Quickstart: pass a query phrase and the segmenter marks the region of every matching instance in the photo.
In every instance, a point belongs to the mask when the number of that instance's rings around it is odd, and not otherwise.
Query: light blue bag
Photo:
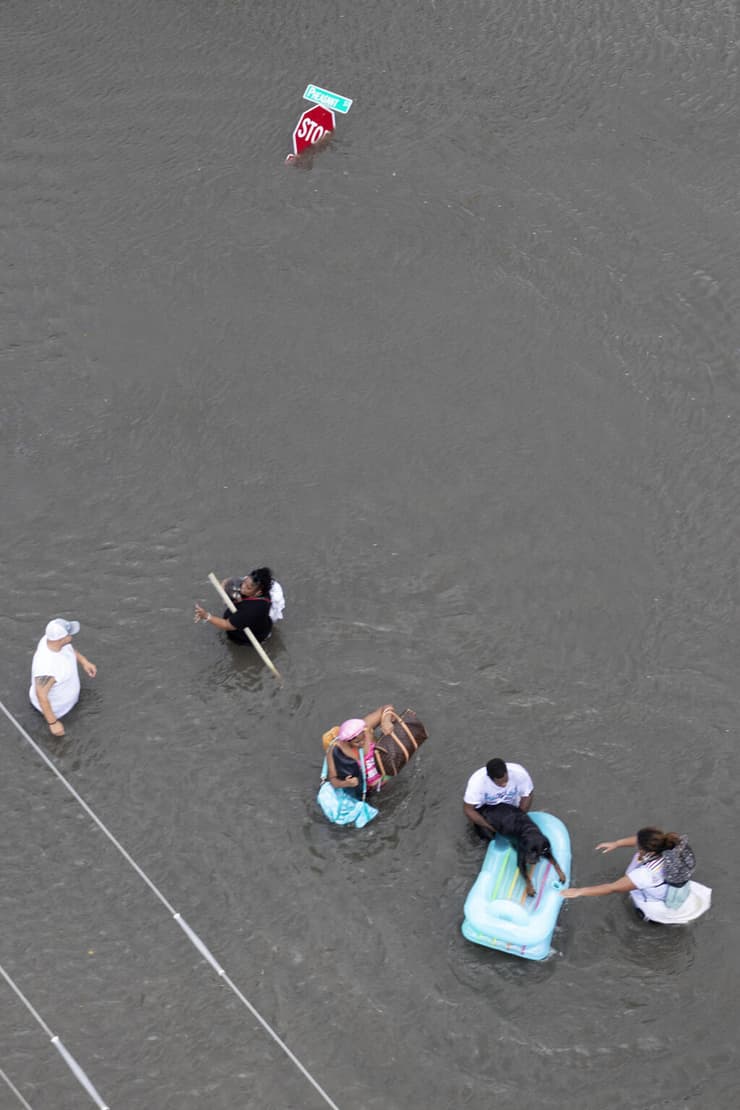
[[[669,885],[667,894],[664,903],[667,908],[676,909],[680,907],[686,900],[690,892],[691,882],[687,882],[681,886],[673,886]]]
[[[348,790],[333,787],[327,779],[328,771],[327,761],[325,757],[321,770],[322,783],[317,795],[317,801],[324,814],[330,822],[340,825],[353,825],[357,828],[362,828],[378,815],[379,811],[364,800],[359,800],[353,797]],[[362,765],[363,782],[365,786],[365,771]]]

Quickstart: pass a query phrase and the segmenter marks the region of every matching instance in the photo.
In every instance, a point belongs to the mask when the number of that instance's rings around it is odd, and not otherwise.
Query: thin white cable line
[[[64,1045],[59,1036],[54,1034],[1,964],[0,973],[50,1039],[51,1043],[55,1047],[79,1082],[89,1094],[100,1110],[109,1110],[108,1106],[101,1097],[85,1072],[74,1057]]]
[[[2,1078],[9,1088],[17,1097],[25,1110],[34,1110],[15,1086],[1,1067],[0,1069],[0,1078]]]
[[[0,709],[37,754],[52,771],[104,834],[111,842],[170,913],[191,942],[258,1022],[324,1100],[331,1110],[341,1110],[268,1022],[263,1018],[253,1005],[236,986],[203,942],[180,914],[174,909],[161,892],[57,768],[0,700]]]
[[[10,987],[17,995],[50,1039],[54,1036],[53,1032],[34,1008],[2,966],[0,964],[0,972]]]

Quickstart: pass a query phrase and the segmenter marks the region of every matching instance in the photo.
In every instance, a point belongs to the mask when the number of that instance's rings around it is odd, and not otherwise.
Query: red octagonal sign
[[[328,133],[333,132],[335,125],[335,117],[334,112],[320,105],[316,105],[302,114],[293,133],[293,143],[294,153],[297,157],[303,151],[319,142]]]

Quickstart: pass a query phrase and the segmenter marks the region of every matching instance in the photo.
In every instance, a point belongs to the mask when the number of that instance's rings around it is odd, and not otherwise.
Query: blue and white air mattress
[[[552,864],[543,857],[536,866],[531,878],[537,894],[528,898],[525,891],[525,883],[517,865],[517,854],[514,846],[504,835],[498,834],[488,847],[481,870],[467,897],[464,908],[463,935],[472,942],[528,959],[543,960],[550,954],[552,937],[563,900],[559,892],[563,887]],[[569,835],[564,823],[550,813],[532,812],[530,816],[549,840],[553,854],[566,876],[566,887],[570,881],[571,851]]]

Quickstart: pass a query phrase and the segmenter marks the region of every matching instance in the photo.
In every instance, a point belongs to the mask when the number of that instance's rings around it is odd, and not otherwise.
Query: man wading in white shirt
[[[525,813],[529,811],[533,798],[533,782],[527,771],[517,763],[505,762],[499,758],[494,758],[470,776],[465,792],[463,809],[466,816],[477,829],[480,835],[495,834],[495,830],[486,819],[485,813],[487,808],[504,802],[519,808]]]
[[[39,641],[32,662],[32,676],[29,696],[32,704],[44,717],[52,734],[57,737],[63,737],[66,730],[59,719],[71,710],[78,700],[80,692],[79,664],[90,678],[95,678],[97,667],[71,645],[72,637],[80,631],[79,622],[55,618],[47,624],[44,635]]]

